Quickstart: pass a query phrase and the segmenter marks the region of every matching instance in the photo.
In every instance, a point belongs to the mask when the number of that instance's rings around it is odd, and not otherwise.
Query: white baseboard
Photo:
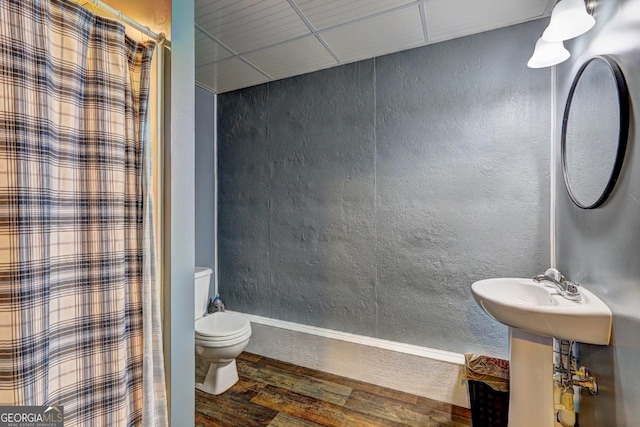
[[[290,363],[421,396],[438,401],[469,408],[469,403],[466,385],[463,380],[464,356],[461,354],[358,335],[248,314],[240,313],[251,321],[253,332],[246,351]]]

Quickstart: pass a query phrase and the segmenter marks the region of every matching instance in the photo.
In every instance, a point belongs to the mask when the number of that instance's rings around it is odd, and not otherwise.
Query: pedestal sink
[[[573,301],[566,299],[553,287],[546,286],[531,279],[513,278],[498,278],[478,281],[472,284],[472,293],[478,304],[494,319],[510,327],[510,394],[509,427],[554,427],[553,390],[552,386],[553,366],[553,338],[607,346],[610,340],[612,317],[611,311],[597,296],[580,286],[581,301]]]

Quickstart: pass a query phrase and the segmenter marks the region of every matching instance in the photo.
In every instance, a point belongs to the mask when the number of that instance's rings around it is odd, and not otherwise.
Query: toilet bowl
[[[202,358],[209,366],[205,377],[202,383],[196,383],[196,388],[204,392],[216,395],[224,392],[239,380],[235,359],[244,349],[247,345],[252,332],[249,320],[237,313],[221,312],[205,315],[208,297],[209,283],[212,269],[197,266],[195,280],[196,317],[195,326],[195,347],[196,357]]]

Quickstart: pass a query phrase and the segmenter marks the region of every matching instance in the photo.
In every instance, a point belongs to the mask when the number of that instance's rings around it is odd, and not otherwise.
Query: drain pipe
[[[586,388],[593,395],[598,395],[598,387],[596,379],[585,366],[577,367],[577,349],[574,342],[563,340],[554,340],[554,379],[553,383],[554,409],[554,423],[556,427],[573,427],[576,422],[576,406],[579,406],[579,398],[581,388]],[[574,387],[577,392],[577,403],[574,399]]]

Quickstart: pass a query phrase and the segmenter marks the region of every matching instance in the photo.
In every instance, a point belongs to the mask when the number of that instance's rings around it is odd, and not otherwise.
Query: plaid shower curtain
[[[0,405],[63,405],[66,426],[85,425],[100,426],[167,425],[155,256],[147,126],[150,63],[155,45],[151,42],[138,43],[127,37],[121,23],[98,17],[68,0],[0,0]]]

